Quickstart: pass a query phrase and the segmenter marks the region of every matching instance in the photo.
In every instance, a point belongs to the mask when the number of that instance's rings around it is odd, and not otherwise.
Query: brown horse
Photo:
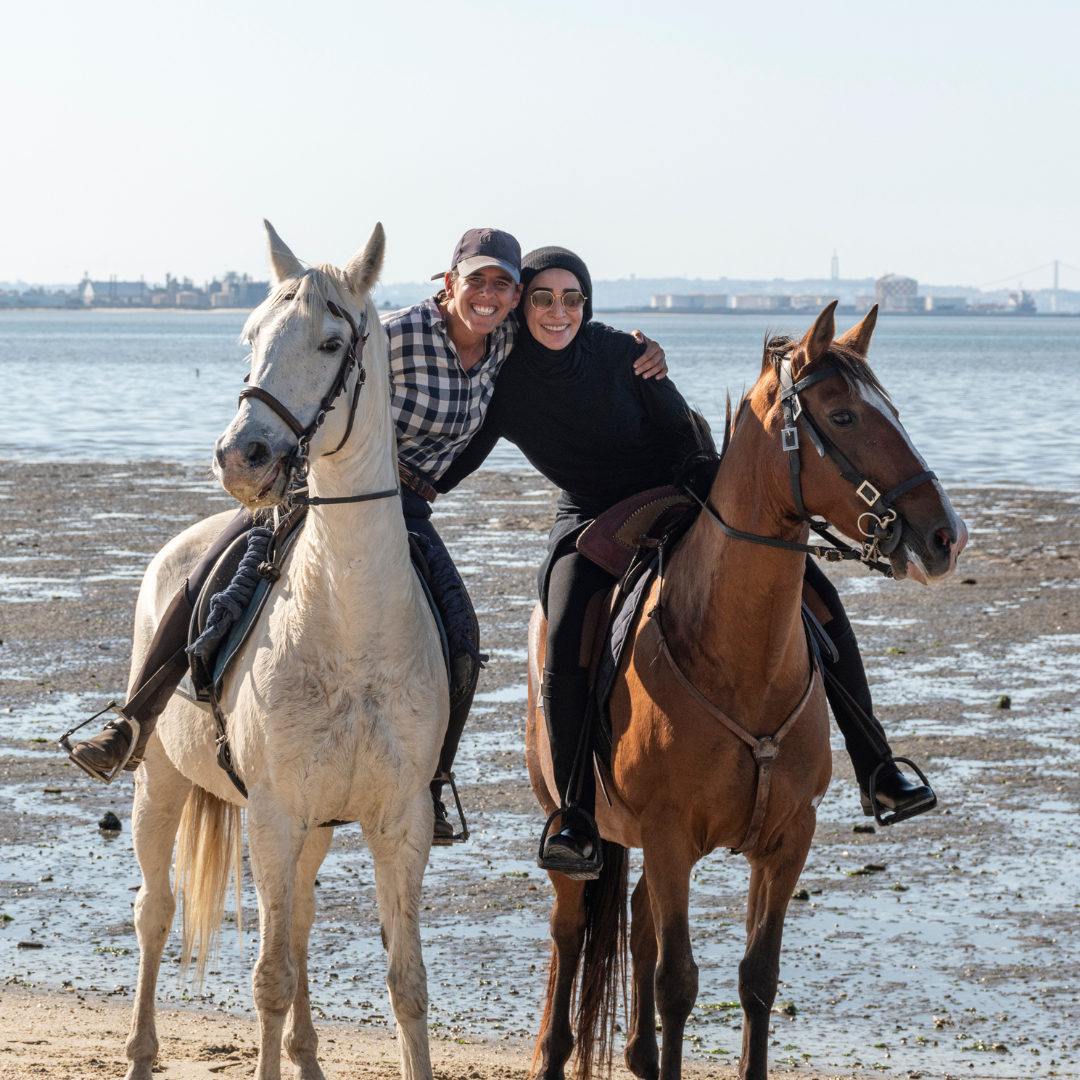
[[[663,569],[662,592],[654,581],[625,653],[610,702],[613,743],[610,770],[598,771],[597,821],[605,843],[605,865],[599,881],[584,883],[551,873],[556,895],[551,921],[553,948],[545,1010],[533,1065],[545,1080],[560,1080],[574,1044],[571,1011],[579,963],[584,953],[576,1019],[578,1076],[587,1076],[595,1059],[610,1063],[621,956],[625,953],[627,847],[643,848],[644,871],[631,897],[632,1000],[625,1063],[642,1080],[679,1078],[684,1026],[697,998],[698,970],[691,949],[688,907],[691,870],[697,861],[721,845],[743,852],[750,864],[746,951],[738,972],[744,1023],[739,1076],[748,1080],[767,1080],[769,1017],[776,993],[784,917],[815,832],[816,811],[832,776],[828,714],[820,674],[811,659],[801,617],[806,515],[824,517],[849,537],[866,537],[870,557],[887,552],[893,575],[934,583],[952,573],[967,531],[911,443],[865,359],[877,312],[835,341],[834,303],[824,310],[800,343],[779,339],[767,346],[760,378],[739,407],[706,506]],[[559,807],[537,690],[544,659],[545,624],[538,606],[530,624],[529,702],[526,749],[532,787],[547,814]],[[658,1052],[654,1013],[662,1022],[662,1053]]]

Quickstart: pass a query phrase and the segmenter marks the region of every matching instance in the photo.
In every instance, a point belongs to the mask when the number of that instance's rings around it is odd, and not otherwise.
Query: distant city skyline
[[[911,0],[901,7],[836,0],[817,5],[771,0],[752,5],[685,0],[599,0],[591,4],[554,0],[539,6],[417,0],[381,5],[312,0],[301,18],[286,0],[193,1],[184,7],[59,1],[6,11],[0,53],[5,168],[0,176],[0,280],[78,281],[84,271],[135,279],[168,251],[172,270],[205,282],[226,266],[260,279],[266,272],[260,219],[267,215],[300,258],[343,264],[362,246],[377,219],[387,228],[387,282],[421,281],[443,268],[463,230],[483,224],[509,229],[528,248],[559,242],[581,253],[598,281],[640,276],[829,278],[834,248],[844,277],[869,278],[890,270],[926,281],[982,283],[1058,258],[1080,266],[1080,144],[1069,127],[1080,106],[1074,51],[1080,32],[1080,5],[1060,0],[971,4]]]

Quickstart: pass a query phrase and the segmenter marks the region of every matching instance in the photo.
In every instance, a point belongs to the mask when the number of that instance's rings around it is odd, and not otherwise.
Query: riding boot
[[[874,807],[870,797],[871,779],[879,810],[889,811],[892,820],[898,821],[927,811],[936,805],[936,796],[929,784],[910,781],[895,764],[885,731],[873,712],[872,700],[855,634],[850,626],[831,638],[840,656],[836,661],[824,656],[826,694],[853,765],[861,792],[864,815],[874,817]]]
[[[468,718],[479,675],[480,665],[472,656],[467,654],[451,661],[451,696],[449,720],[440,755],[437,774],[430,784],[434,809],[434,845],[448,845],[456,839],[454,827],[449,819],[447,808],[442,798],[444,784],[450,781],[454,762],[465,724]]]
[[[159,669],[175,660],[174,668],[162,681],[151,697],[129,716],[139,724],[138,739],[123,767],[125,771],[134,771],[142,761],[147,743],[156,725],[157,718],[163,711],[187,669],[187,664],[174,658],[186,646],[193,607],[188,595],[188,586],[186,581],[171,601],[158,626],[143,665],[133,685],[132,698]],[[124,759],[132,740],[132,728],[126,719],[121,718],[108,723],[103,731],[94,737],[75,744],[69,754],[70,759],[92,777],[109,782]]]
[[[589,880],[598,878],[602,865],[599,837],[594,818],[595,798],[595,779],[586,723],[589,689],[589,673],[559,674],[544,670],[541,692],[554,773],[561,804],[560,831],[547,837],[539,863],[543,868],[557,871],[575,880]]]

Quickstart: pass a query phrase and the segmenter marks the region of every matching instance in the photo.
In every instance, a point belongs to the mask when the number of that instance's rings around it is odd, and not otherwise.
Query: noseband
[[[312,438],[325,421],[327,414],[335,408],[335,402],[345,389],[354,365],[359,369],[351,400],[346,429],[337,447],[320,456],[332,456],[343,448],[351,433],[361,391],[366,381],[366,370],[363,363],[363,354],[369,334],[366,309],[362,314],[359,327],[348,311],[328,300],[326,306],[330,314],[347,322],[351,331],[351,338],[333,382],[319,404],[314,420],[305,427],[283,403],[264,388],[257,386],[246,387],[239,393],[239,403],[248,398],[261,401],[279,416],[297,437],[297,444],[286,465],[294,480],[304,481],[308,468],[308,449]],[[303,492],[295,492],[292,501],[303,505],[360,502],[391,497],[399,493],[399,488],[395,488],[361,495],[336,498],[307,497]]]
[[[809,545],[762,536],[735,529],[725,523],[714,509],[693,492],[688,491],[720,529],[733,538],[782,549],[805,552],[832,562],[858,560],[887,577],[893,577],[891,566],[879,557],[894,552],[901,540],[903,520],[891,504],[897,499],[924,483],[938,478],[929,469],[916,475],[884,494],[860,472],[824,432],[801,402],[800,392],[820,381],[842,375],[837,368],[829,368],[793,382],[791,359],[784,359],[780,364],[781,403],[785,425],[781,432],[782,447],[788,457],[792,494],[797,514],[815,532],[834,546]],[[867,538],[860,550],[853,549],[830,531],[828,523],[815,521],[806,511],[802,495],[799,432],[800,426],[821,457],[829,456],[844,479],[855,486],[857,495],[869,509],[859,517],[858,527]],[[872,528],[864,530],[862,521],[871,518]]]

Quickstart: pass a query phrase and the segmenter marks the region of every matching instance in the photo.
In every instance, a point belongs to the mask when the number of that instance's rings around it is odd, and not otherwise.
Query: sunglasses
[[[554,305],[557,295],[552,290],[540,288],[530,294],[531,302],[534,308],[541,310],[550,309]],[[577,290],[568,290],[558,295],[565,309],[575,311],[582,308],[587,299],[583,293]]]

